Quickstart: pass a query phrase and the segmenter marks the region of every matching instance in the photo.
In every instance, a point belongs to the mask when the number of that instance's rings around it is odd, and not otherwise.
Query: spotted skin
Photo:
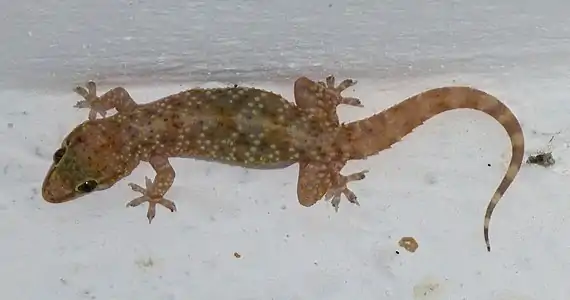
[[[513,113],[496,98],[482,91],[467,87],[443,87],[422,92],[368,118],[346,124],[340,124],[336,110],[339,105],[362,106],[360,99],[341,96],[341,92],[357,83],[349,78],[336,86],[334,76],[328,76],[325,82],[316,82],[302,76],[294,82],[294,104],[277,94],[252,87],[233,87],[206,89],[197,88],[188,90],[145,104],[137,104],[123,87],[117,87],[97,97],[95,83],[87,82],[87,88],[78,87],[74,90],[84,98],[75,107],[90,109],[88,119],[72,130],[54,153],[53,163],[46,176],[42,188],[43,199],[52,203],[66,202],[91,193],[109,188],[128,175],[142,162],[149,162],[156,174],[153,180],[145,177],[145,188],[129,182],[131,189],[143,195],[127,203],[127,207],[149,202],[147,217],[150,223],[155,216],[157,203],[175,212],[175,203],[163,197],[174,183],[175,172],[168,159],[172,157],[184,157],[218,162],[230,165],[260,169],[282,168],[298,163],[297,199],[300,204],[309,207],[324,198],[338,210],[342,194],[351,202],[358,205],[357,196],[346,186],[349,182],[362,180],[368,170],[342,176],[341,170],[349,160],[364,159],[390,147],[428,119],[448,110],[466,108],[480,110],[495,118],[506,129],[512,144],[512,159],[507,172],[489,204],[485,217],[484,236],[489,251],[488,229],[492,211],[515,177],[522,163],[524,141],[521,127]],[[116,108],[117,113],[107,117],[107,111]]]
[[[74,90],[85,99],[74,105],[79,108],[89,108],[88,120],[75,127],[63,141],[45,178],[42,189],[43,198],[48,202],[59,203],[66,202],[95,191],[107,189],[123,178],[131,174],[141,161],[150,163],[156,174],[154,180],[147,179],[145,188],[133,183],[129,184],[132,189],[144,195],[126,204],[130,206],[137,206],[145,202],[150,203],[147,215],[150,223],[154,217],[157,203],[173,211],[177,210],[173,201],[163,198],[174,182],[175,172],[169,162],[169,157],[185,157],[219,162],[231,165],[261,169],[283,168],[298,162],[314,162],[329,161],[338,155],[338,151],[330,147],[340,127],[335,108],[340,104],[361,106],[358,99],[339,96],[342,91],[357,82],[350,80],[345,80],[335,87],[334,77],[329,77],[326,82],[314,82],[303,76],[295,82],[296,106],[277,94],[255,88],[237,87],[186,90],[146,104],[137,104],[123,87],[116,87],[97,98],[95,82],[88,82],[86,88],[78,87]],[[298,194],[300,203],[307,206],[314,203],[312,199],[311,168],[305,163],[301,163]],[[319,188],[328,189],[332,181],[322,182]],[[107,117],[107,111],[116,108],[117,113]]]

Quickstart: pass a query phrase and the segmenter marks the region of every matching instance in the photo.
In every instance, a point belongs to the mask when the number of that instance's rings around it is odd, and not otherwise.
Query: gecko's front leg
[[[79,101],[73,106],[77,108],[90,108],[88,120],[95,120],[98,113],[104,118],[106,115],[107,111],[114,108],[119,112],[128,112],[134,109],[137,105],[126,90],[122,87],[116,87],[98,97],[96,93],[96,84],[92,80],[86,83],[87,89],[80,86],[74,87],[74,92],[75,92],[84,98],[84,100]]]
[[[149,203],[147,214],[147,217],[150,223],[151,223],[156,213],[156,205],[159,204],[167,208],[172,212],[176,212],[176,206],[174,202],[163,197],[165,195],[172,185],[175,177],[175,172],[173,168],[166,157],[158,156],[154,156],[150,158],[149,162],[156,173],[154,181],[145,176],[146,189],[134,183],[129,183],[129,186],[135,191],[143,194],[143,196],[137,198],[127,203],[127,207],[135,207],[145,202]]]

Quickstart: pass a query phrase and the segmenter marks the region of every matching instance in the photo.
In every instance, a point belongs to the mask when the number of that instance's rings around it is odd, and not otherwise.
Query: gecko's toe
[[[160,198],[158,202],[161,205],[167,208],[172,212],[176,212],[177,210],[175,203],[172,201],[164,198]]]
[[[332,190],[327,193],[325,197],[325,201],[331,201],[331,204],[337,213],[339,208],[341,200],[341,195],[345,196],[349,202],[355,205],[360,206],[360,204],[357,199],[357,196],[349,189],[345,187],[344,188],[335,190]]]
[[[157,198],[151,198],[147,197],[149,200],[146,201],[150,204],[149,205],[147,212],[147,218],[149,221],[150,225],[152,221],[155,217],[156,213],[156,205],[159,204],[167,208],[172,212],[176,212],[176,208],[175,203],[167,199],[161,198],[163,197]]]
[[[365,174],[369,172],[369,170],[364,170],[359,172],[353,173],[351,174],[346,176],[347,183],[350,182],[354,181],[358,181],[363,179],[367,176]]]
[[[81,96],[85,99],[87,99],[89,92],[84,87],[80,86],[77,86],[72,90],[76,93]]]
[[[349,78],[344,80],[335,88],[339,93],[349,88],[350,87],[354,86],[359,82],[355,80]],[[334,87],[335,86],[331,87],[334,88]]]
[[[154,218],[156,214],[156,202],[153,202],[149,201],[149,206],[147,212],[147,218],[149,222],[150,225],[151,223]]]
[[[91,80],[86,83],[87,90],[88,88],[89,95],[95,96],[96,94],[96,83],[92,80]]]
[[[76,93],[82,97],[89,102],[93,101],[97,98],[96,93],[96,86],[95,82],[91,81],[90,81],[86,83],[86,87],[78,86],[77,86],[72,90]]]
[[[97,114],[100,114],[104,119],[106,115],[106,111],[101,105],[99,98],[96,94],[96,85],[94,81],[90,81],[86,83],[86,88],[81,86],[77,86],[72,90],[83,98],[83,100],[77,102],[73,107],[82,109],[89,108],[88,120],[94,120],[97,118]]]
[[[75,105],[72,107],[77,108],[89,108],[90,106],[88,101],[86,100],[79,100],[81,101],[77,101]]]
[[[342,192],[350,203],[354,204],[358,206],[360,206],[360,204],[357,199],[357,197],[354,192],[347,188],[345,188]]]
[[[141,196],[131,201],[126,204],[127,207],[136,207],[142,204],[142,203],[149,202],[149,197],[145,196]]]
[[[362,103],[359,98],[353,97],[344,97],[340,94],[348,88],[357,84],[357,81],[352,79],[346,79],[341,82],[338,86],[335,86],[335,79],[334,75],[330,75],[325,78],[326,82],[319,81],[318,83],[323,87],[333,92],[336,96],[339,105],[341,104],[358,107],[364,107]]]
[[[339,207],[341,199],[340,194],[341,193],[336,190],[330,190],[325,196],[325,201],[329,201],[330,199],[332,207],[335,209],[335,212],[338,212]]]
[[[334,90],[339,94],[348,88],[353,86],[357,84],[359,82],[353,79],[349,78],[348,78],[344,80],[337,86],[335,86],[336,80],[334,75],[328,75],[325,80],[327,82],[320,82],[318,83],[327,88]]]
[[[166,199],[162,197],[152,197],[148,195],[148,191],[152,188],[153,183],[152,180],[145,176],[145,181],[146,189],[137,184],[133,183],[128,184],[131,189],[136,192],[143,194],[143,195],[127,203],[126,207],[134,207],[138,206],[143,203],[148,202],[149,206],[147,212],[147,216],[150,225],[156,214],[156,205],[159,204],[167,208],[172,212],[177,211],[175,203],[173,201]]]
[[[326,85],[329,89],[330,88],[334,89],[335,87],[335,80],[336,80],[334,75],[331,75],[327,76],[325,80],[326,80]]]
[[[365,174],[369,172],[368,170],[364,170],[359,172],[348,175],[346,176],[340,175],[339,181],[338,179],[339,184],[330,188],[327,192],[324,198],[326,202],[330,200],[332,205],[335,209],[338,213],[338,211],[341,199],[341,195],[344,195],[350,203],[360,206],[360,203],[358,202],[356,194],[350,190],[347,186],[349,182],[361,180],[365,178]]]
[[[343,104],[358,107],[365,107],[362,103],[359,98],[353,97],[344,97],[340,95],[343,91],[352,86],[356,85],[357,81],[355,80],[349,79],[345,79],[344,81],[339,84],[336,88],[334,88],[337,92],[340,98],[340,102]]]
[[[364,106],[358,98],[352,97],[341,97],[341,103],[347,105],[358,107],[364,107]]]

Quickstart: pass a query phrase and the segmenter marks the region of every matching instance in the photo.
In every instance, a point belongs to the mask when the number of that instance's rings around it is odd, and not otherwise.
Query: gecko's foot
[[[326,82],[319,81],[318,83],[322,86],[333,92],[337,97],[340,104],[351,105],[349,106],[363,107],[362,103],[358,98],[352,97],[345,97],[341,96],[341,93],[348,88],[357,84],[357,81],[352,79],[346,79],[339,84],[339,85],[335,87],[335,78],[333,75],[329,75],[326,79]]]
[[[363,171],[351,174],[346,176],[342,175],[337,175],[339,176],[338,183],[330,188],[325,195],[325,201],[331,200],[331,204],[335,209],[336,212],[338,212],[339,206],[341,199],[341,193],[345,196],[349,202],[356,205],[360,205],[354,192],[347,188],[347,184],[352,181],[356,181],[364,179],[366,174],[369,170],[363,170]]]
[[[84,100],[79,101],[73,106],[76,108],[90,108],[89,115],[89,120],[95,120],[98,113],[104,118],[106,115],[106,109],[101,105],[99,97],[96,94],[96,85],[94,81],[88,81],[86,84],[87,89],[81,86],[74,87],[74,92],[82,96]]]
[[[150,224],[154,218],[156,213],[156,205],[159,204],[167,208],[172,212],[176,212],[176,207],[175,203],[169,200],[162,197],[152,197],[148,195],[148,191],[152,189],[153,185],[154,184],[150,178],[145,177],[145,181],[146,189],[134,183],[128,183],[132,190],[143,194],[143,196],[137,198],[127,203],[127,207],[135,207],[145,202],[149,203],[147,214],[148,219]]]

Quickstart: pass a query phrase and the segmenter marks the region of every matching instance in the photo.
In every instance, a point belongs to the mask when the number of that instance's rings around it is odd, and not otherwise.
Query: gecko
[[[73,90],[84,98],[74,106],[89,109],[88,119],[71,130],[53,154],[53,159],[42,185],[43,200],[52,203],[63,203],[109,188],[129,175],[142,162],[149,163],[155,172],[154,180],[145,176],[145,187],[132,183],[127,184],[132,190],[143,195],[128,202],[126,207],[135,207],[148,202],[147,217],[150,224],[156,213],[156,206],[160,205],[173,212],[177,210],[174,202],[164,197],[175,180],[175,171],[168,158],[181,157],[216,162],[233,166],[266,170],[283,168],[298,164],[296,192],[299,205],[310,207],[322,199],[329,201],[337,212],[343,195],[351,204],[360,205],[355,193],[348,188],[348,183],[364,179],[368,170],[345,175],[340,172],[348,161],[365,159],[391,147],[428,120],[444,112],[456,109],[473,109],[486,113],[502,125],[509,137],[512,146],[510,164],[487,206],[484,218],[484,240],[490,252],[489,229],[492,212],[519,172],[524,154],[524,140],[522,128],[515,114],[499,99],[481,90],[467,86],[444,86],[423,91],[367,118],[346,123],[340,123],[336,109],[341,105],[364,107],[359,98],[341,96],[343,91],[356,84],[356,80],[346,79],[337,85],[332,74],[323,81],[314,81],[304,76],[297,78],[293,86],[294,102],[289,101],[279,94],[266,90],[250,87],[193,88],[142,104],[136,103],[124,87],[116,87],[97,97],[96,82],[88,81],[86,87],[78,86]],[[110,109],[116,109],[116,114],[105,116]]]

